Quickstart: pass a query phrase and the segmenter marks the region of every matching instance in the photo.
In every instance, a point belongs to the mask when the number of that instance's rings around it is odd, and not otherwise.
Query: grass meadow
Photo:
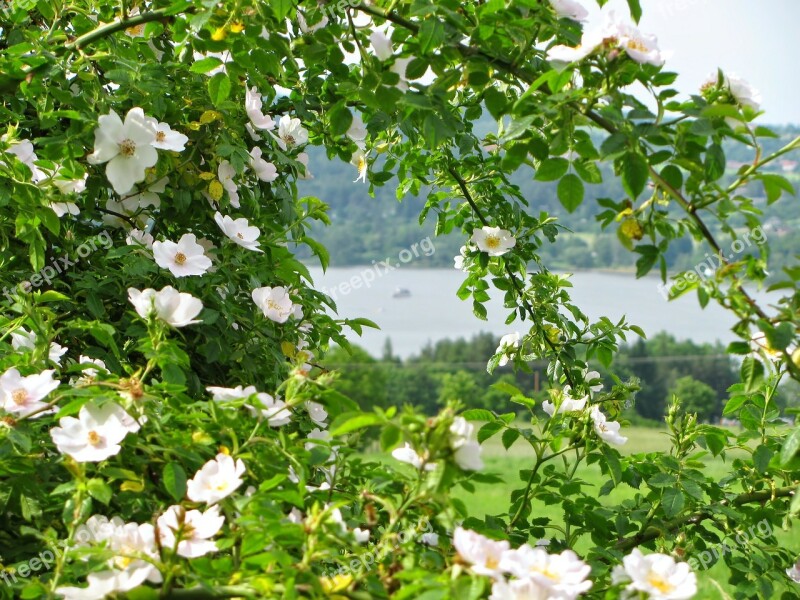
[[[500,475],[505,483],[477,484],[474,494],[460,489],[456,494],[468,507],[472,516],[481,517],[487,514],[497,514],[508,507],[511,491],[524,486],[519,477],[519,471],[530,467],[532,463],[532,451],[525,441],[519,441],[507,450],[502,446],[499,434],[483,444],[483,455],[486,465],[486,472]],[[621,450],[625,454],[666,451],[670,448],[666,431],[658,429],[629,427],[623,432],[630,440]],[[726,600],[734,589],[727,583],[728,569],[722,560],[707,570],[698,572],[699,590],[697,597],[710,600]],[[599,490],[607,478],[602,475],[597,465],[582,465],[575,474]],[[779,530],[776,534],[781,544],[794,550],[800,556],[800,534],[796,527],[789,531]],[[534,515],[549,517],[554,523],[563,524],[560,506],[537,504],[534,500]],[[706,471],[711,477],[721,479],[731,468],[720,458],[710,458],[707,462]],[[605,497],[610,504],[615,504],[635,494],[637,490],[622,484]],[[580,554],[581,546],[574,548]],[[728,461],[732,460],[729,454]]]

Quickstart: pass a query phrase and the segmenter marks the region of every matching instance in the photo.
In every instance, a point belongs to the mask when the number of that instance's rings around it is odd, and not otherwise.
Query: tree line
[[[338,347],[329,352],[326,365],[338,373],[336,388],[364,408],[412,405],[432,415],[451,400],[458,400],[468,407],[504,411],[509,407],[507,394],[493,386],[499,382],[508,382],[540,402],[549,399],[546,383],[545,365],[532,364],[527,372],[514,373],[510,366],[498,368],[492,376],[486,372],[486,362],[498,346],[499,338],[489,333],[480,333],[469,339],[442,340],[427,345],[416,355],[403,359],[394,354],[391,342],[388,338],[381,357],[376,357],[354,344],[350,353]],[[591,368],[600,372],[608,392],[615,376],[621,380],[638,379],[641,387],[624,416],[634,424],[656,425],[662,422],[668,402],[674,393],[679,397],[685,411],[695,413],[705,422],[719,422],[728,394],[728,388],[739,380],[739,365],[736,359],[725,353],[726,345],[677,340],[672,334],[661,332],[647,340],[640,339],[623,346],[609,369],[592,363]],[[783,389],[778,402],[785,407],[797,394]]]

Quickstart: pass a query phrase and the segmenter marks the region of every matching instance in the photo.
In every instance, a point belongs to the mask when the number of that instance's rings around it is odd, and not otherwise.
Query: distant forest
[[[334,387],[358,403],[363,408],[413,405],[433,415],[450,400],[460,400],[467,408],[480,408],[505,412],[524,408],[509,402],[509,395],[491,386],[498,382],[508,382],[539,402],[550,398],[542,383],[547,381],[544,371],[547,365],[532,363],[530,372],[514,372],[510,366],[499,368],[491,375],[486,372],[486,364],[498,345],[499,337],[484,332],[470,339],[444,340],[428,345],[417,355],[404,360],[394,356],[388,340],[382,357],[374,357],[355,345],[351,353],[335,347],[326,355],[325,366],[339,373]],[[719,422],[729,395],[728,388],[739,380],[739,365],[734,357],[725,354],[725,346],[720,344],[699,344],[689,341],[677,341],[672,335],[662,332],[647,340],[634,338],[621,351],[609,369],[594,364],[590,367],[602,374],[607,392],[613,384],[612,373],[625,382],[633,377],[640,380],[641,389],[636,393],[634,402],[623,416],[636,425],[657,425],[662,422],[668,401],[673,393],[678,395],[685,410],[695,413],[705,422]],[[780,389],[778,406],[798,405],[797,387]]]
[[[382,187],[374,186],[374,197],[369,196],[370,185],[352,182],[356,176],[354,167],[337,159],[330,161],[319,148],[309,148],[310,166],[314,179],[301,181],[300,194],[318,197],[330,206],[331,227],[315,227],[312,236],[330,250],[331,266],[340,267],[366,264],[397,256],[399,252],[428,236],[433,236],[435,217],[433,211],[421,228],[418,219],[426,199],[424,191],[419,197],[407,196],[398,201],[395,195],[396,180],[389,180]],[[610,164],[601,166],[602,183],[587,186],[586,201],[573,213],[569,215],[556,198],[556,183],[534,181],[532,170],[524,166],[515,174],[514,180],[529,203],[529,210],[536,214],[543,210],[558,218],[572,232],[563,231],[553,245],[547,241],[541,250],[545,264],[556,270],[601,269],[632,270],[639,255],[627,251],[617,240],[615,224],[604,230],[596,218],[604,209],[596,201],[606,197],[618,202],[625,197],[619,181],[610,170]],[[768,266],[773,272],[790,263],[797,252],[793,232],[800,221],[800,202],[782,202],[768,206],[763,187],[759,182],[747,189],[747,194],[764,213],[765,233],[773,247]],[[407,268],[449,267],[465,240],[460,234],[436,238],[436,251],[432,256],[415,259]],[[704,259],[707,249],[683,238],[673,243],[667,257],[670,273],[694,267]],[[740,143],[725,145],[728,168],[727,178],[732,179],[738,167],[753,160],[753,151]],[[798,126],[773,127],[778,138],[761,138],[766,155],[783,146],[800,132]],[[796,189],[800,183],[800,166],[790,160],[773,162],[771,169],[785,176]],[[301,258],[314,261],[307,248],[300,248]],[[481,123],[484,132],[494,127],[493,122]],[[745,223],[733,218],[734,227]],[[599,146],[603,138],[597,138],[594,143]]]

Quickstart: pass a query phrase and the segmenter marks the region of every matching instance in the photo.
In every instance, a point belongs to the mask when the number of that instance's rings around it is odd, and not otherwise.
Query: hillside
[[[420,228],[418,218],[426,198],[408,196],[399,201],[395,197],[396,180],[390,180],[384,187],[374,187],[374,197],[370,197],[368,184],[354,183],[355,171],[351,165],[338,161],[329,161],[319,148],[309,148],[310,166],[314,179],[300,182],[300,194],[317,196],[330,205],[331,227],[316,227],[313,236],[330,250],[332,266],[339,267],[368,264],[398,255],[400,251],[433,234],[434,221],[429,218]],[[587,185],[586,201],[572,214],[568,214],[556,197],[556,183],[533,181],[533,172],[523,166],[513,179],[529,202],[532,212],[548,211],[573,232],[563,232],[555,244],[547,244],[543,249],[543,259],[554,268],[573,269],[633,269],[637,256],[628,252],[617,241],[614,227],[604,230],[595,217],[604,210],[596,201],[601,197],[619,201],[625,196],[622,187],[608,165],[602,165],[603,184]],[[768,207],[761,184],[752,186],[746,191],[764,211],[765,235],[771,240],[773,252],[769,267],[774,271],[790,262],[794,253],[791,233],[800,221],[800,204],[787,197]],[[408,267],[421,268],[450,266],[464,240],[459,235],[436,238],[436,251],[432,256],[415,259]],[[693,245],[687,238],[674,243],[667,257],[671,271],[693,267],[703,260],[706,249]],[[753,160],[752,150],[741,145],[728,144],[725,149],[728,166],[727,178],[731,179],[740,166]],[[780,137],[763,139],[766,154],[780,148],[797,135],[800,128],[792,126],[774,128]],[[786,176],[797,188],[800,183],[800,167],[793,159],[774,163],[771,169]],[[314,260],[307,251],[303,258]]]

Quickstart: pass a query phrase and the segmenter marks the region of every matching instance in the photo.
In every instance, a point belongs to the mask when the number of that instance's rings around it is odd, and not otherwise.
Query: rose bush
[[[763,156],[758,141],[772,132],[752,123],[760,107],[757,93],[738,77],[720,72],[692,97],[679,100],[656,39],[638,30],[639,1],[629,0],[631,17],[581,25],[589,13],[573,0],[489,2],[337,2],[162,0],[129,3],[77,0],[69,5],[40,0],[11,3],[0,12],[2,118],[5,128],[0,145],[0,248],[2,299],[0,466],[2,598],[164,597],[513,598],[638,597],[686,599],[698,592],[691,559],[764,520],[771,532],[723,556],[738,597],[797,597],[795,553],[778,545],[773,530],[789,529],[800,508],[800,430],[781,427],[773,397],[783,379],[800,379],[796,348],[799,269],[788,267],[770,287],[783,297],[766,308],[749,293],[767,278],[768,248],[724,262],[714,277],[673,288],[673,296],[695,290],[702,306],[713,300],[736,314],[742,381],[731,388],[725,414],[742,422],[740,433],[700,423],[674,400],[666,420],[673,445],[670,453],[622,456],[615,447],[627,441],[617,416],[634,398],[639,381],[601,382],[588,361],[610,365],[620,341],[643,333],[633,324],[590,319],[569,299],[569,276],[549,272],[537,249],[556,240],[565,226],[528,204],[510,178],[519,171],[557,184],[558,197],[569,211],[583,203],[587,185],[601,181],[598,161],[611,161],[628,197],[601,200],[603,221],[638,258],[637,276],[657,267],[667,279],[665,256],[671,242],[689,235],[713,251],[759,223],[756,193],[775,203],[795,189],[769,166],[800,144]],[[506,383],[509,406],[463,413],[455,402],[431,417],[407,407],[363,410],[330,387],[336,375],[323,367],[331,342],[347,347],[346,333],[375,325],[366,319],[339,319],[293,250],[305,244],[326,268],[329,253],[308,234],[312,221],[328,222],[324,200],[299,194],[297,181],[314,176],[308,145],[320,146],[363,186],[397,185],[397,195],[428,194],[423,218],[436,218],[437,234],[463,233],[464,245],[455,265],[466,273],[459,295],[485,320],[490,286],[502,295],[517,332],[506,336],[487,367],[547,359],[551,399],[543,404],[549,419],[536,418],[534,401]],[[531,447],[532,459],[508,505],[485,519],[474,519],[451,491],[498,481],[483,469],[480,443],[497,434],[507,448],[519,440]],[[751,146],[755,159],[732,178],[725,176],[724,139]],[[720,480],[703,473],[704,458],[732,452],[729,475]],[[377,430],[382,458],[366,459],[358,442],[366,429]],[[575,475],[582,463],[600,468],[607,482],[596,491]],[[498,122],[497,132],[481,138],[472,126],[486,112]],[[637,489],[633,498],[615,506],[605,496],[620,485]],[[561,506],[563,522],[537,517],[541,504]]]

